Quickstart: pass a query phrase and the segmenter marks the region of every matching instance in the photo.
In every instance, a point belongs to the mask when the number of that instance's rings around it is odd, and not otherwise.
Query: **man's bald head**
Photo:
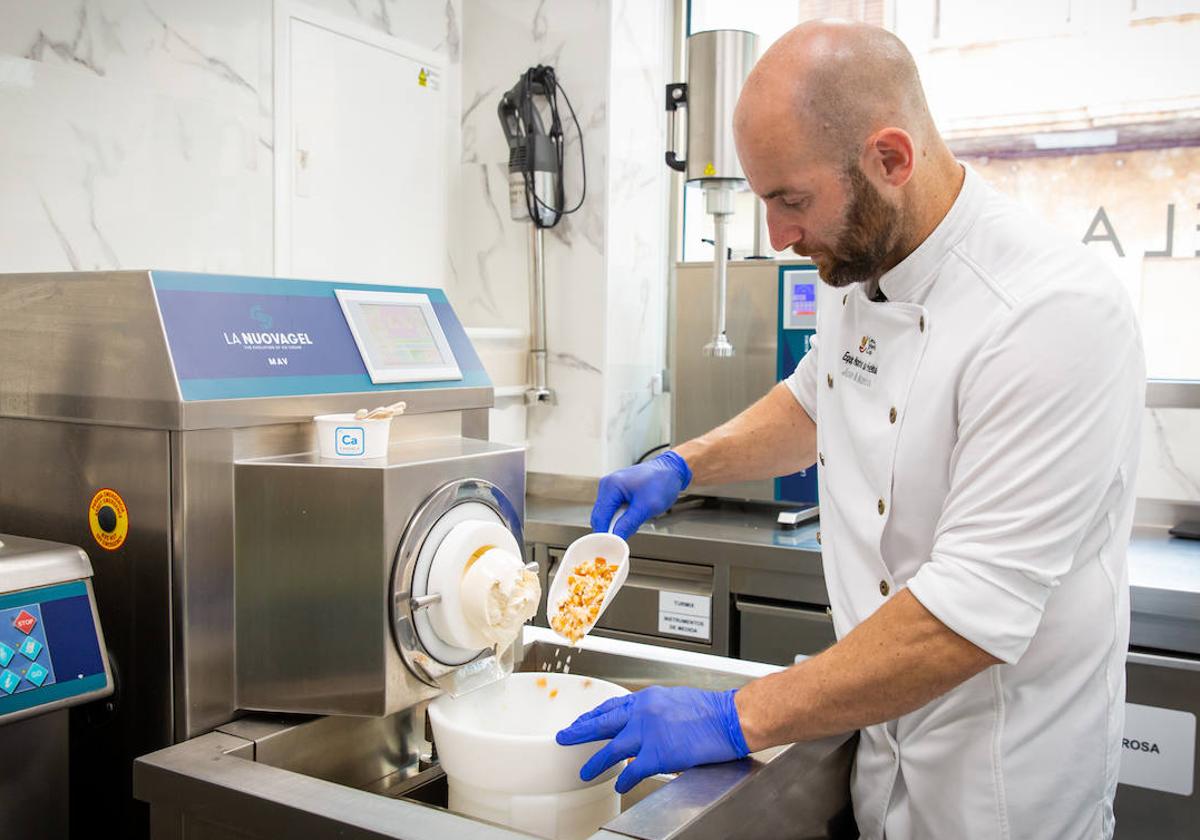
[[[734,133],[741,165],[752,189],[763,199],[772,246],[812,258],[825,281],[835,286],[875,280],[913,249],[945,213],[961,185],[962,171],[932,123],[912,56],[896,36],[878,28],[855,23],[816,21],[797,26],[774,44],[756,65],[744,85],[734,116]]]
[[[856,160],[867,138],[878,129],[889,125],[908,132],[918,147],[935,140],[936,134],[912,55],[896,36],[880,28],[852,22],[810,21],[793,28],[770,47],[746,80],[733,120],[737,133],[759,130],[764,118],[779,128],[781,119],[795,138],[797,129],[816,155],[839,161]]]

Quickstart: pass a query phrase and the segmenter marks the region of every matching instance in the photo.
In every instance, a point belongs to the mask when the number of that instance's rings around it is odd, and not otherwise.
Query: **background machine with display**
[[[92,569],[87,554],[77,547],[0,533],[0,744],[4,745],[5,760],[0,763],[0,811],[6,836],[29,838],[59,838],[68,834],[68,812],[60,806],[69,792],[69,722],[65,709],[112,695],[113,683],[91,583]]]
[[[730,340],[738,349],[737,355],[723,359],[706,354],[702,348],[711,331],[711,301],[715,282],[709,263],[681,263],[676,266],[675,316],[672,333],[672,441],[677,443],[694,438],[722,424],[758,400],[778,382],[790,375],[811,344],[816,328],[817,299],[821,284],[815,265],[807,261],[781,262],[762,260],[739,260],[728,264],[729,307],[727,325]],[[817,503],[817,472],[815,467],[778,479],[689,488],[689,493],[704,496],[809,507]]]

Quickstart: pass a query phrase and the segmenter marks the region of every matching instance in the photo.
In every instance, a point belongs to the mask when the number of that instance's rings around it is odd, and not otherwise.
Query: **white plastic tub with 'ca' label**
[[[377,458],[386,456],[388,447],[391,417],[376,419],[356,419],[353,413],[321,415],[314,417],[317,430],[319,453],[322,458],[343,459]]]
[[[583,764],[604,743],[598,742],[566,747],[556,744],[555,733],[607,699],[629,693],[626,689],[607,681],[563,673],[518,672],[489,686],[454,698],[444,694],[428,706],[439,760],[449,781],[449,809],[531,833],[539,837],[571,840],[587,838],[620,813],[620,795],[615,792],[614,778],[625,765],[621,762],[592,781],[584,783],[578,775]]]

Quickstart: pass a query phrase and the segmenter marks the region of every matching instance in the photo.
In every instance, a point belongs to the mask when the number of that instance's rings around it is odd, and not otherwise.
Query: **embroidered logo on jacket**
[[[842,363],[841,376],[858,384],[869,388],[873,386],[878,370],[876,364],[868,358],[863,358],[873,356],[877,348],[877,342],[873,337],[863,334],[858,345],[856,354],[847,349],[841,359]]]

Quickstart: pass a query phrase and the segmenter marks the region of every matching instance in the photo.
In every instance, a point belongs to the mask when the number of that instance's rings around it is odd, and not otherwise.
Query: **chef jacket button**
[[[882,515],[885,513],[886,507],[884,500],[880,498],[877,504],[877,508],[880,515]]]
[[[832,389],[833,385],[833,379],[831,374],[827,374],[827,383],[828,387]]]
[[[890,593],[890,587],[886,580],[881,580],[879,584],[879,590],[881,595],[885,597]]]
[[[895,424],[897,417],[897,411],[895,407],[891,407],[889,414],[890,423]]]
[[[825,462],[825,460],[822,453],[819,453],[819,461],[822,466],[824,466]]]
[[[818,530],[815,537],[816,541],[818,544],[822,544],[821,536],[821,532]]]
[[[925,321],[924,316],[921,316],[919,320],[919,328],[922,333],[925,328]]]

